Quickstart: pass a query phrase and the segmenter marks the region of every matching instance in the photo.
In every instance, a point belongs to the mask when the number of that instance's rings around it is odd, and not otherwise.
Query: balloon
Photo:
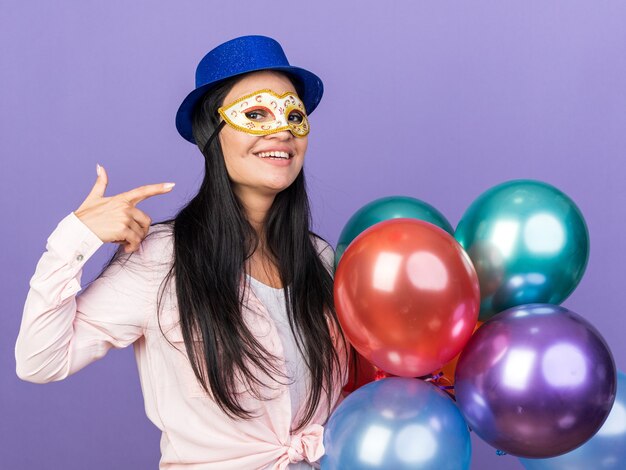
[[[423,201],[411,197],[399,196],[392,196],[374,200],[361,208],[349,219],[339,237],[335,257],[335,268],[349,245],[358,235],[368,228],[382,221],[399,218],[411,218],[425,221],[438,226],[452,235],[454,231],[450,223],[437,209]]]
[[[431,374],[435,377],[434,382],[435,384],[441,387],[452,387],[448,392],[454,395],[454,381],[455,373],[458,361],[460,354],[459,354],[446,364],[440,369]],[[482,325],[482,322],[478,321],[474,328],[473,333]]]
[[[469,468],[471,453],[471,446],[468,428],[459,411],[450,398],[434,386],[420,380],[405,378],[386,378],[363,386],[346,398],[333,413],[325,426],[324,439],[325,454],[320,462],[322,470],[346,469],[359,470],[392,469],[396,470],[411,469],[463,470]]]
[[[620,470],[626,468],[626,374],[618,370],[617,377],[617,395],[609,416],[600,429],[591,439],[573,451],[560,456],[548,459],[519,459],[527,470],[586,470],[590,469],[599,470]]]
[[[439,368],[459,353],[471,335],[478,316],[479,292],[477,277],[469,259],[452,236],[432,224],[412,219],[392,219],[372,226],[354,240],[344,254],[335,275],[335,303],[339,320],[348,339],[360,354],[379,368],[393,375],[407,377],[421,376]]]
[[[455,387],[457,404],[473,431],[490,445],[516,456],[535,458],[553,457],[570,451],[582,444],[598,430],[608,415],[615,397],[616,387],[616,369],[610,350],[598,331],[582,317],[562,307],[545,304],[533,304],[512,308],[500,313],[482,325],[470,340],[462,353],[457,366]]]
[[[478,274],[481,288],[481,302],[480,319],[484,321],[502,310],[519,305],[533,303],[559,304],[568,297],[581,280],[587,264],[589,249],[588,231],[581,212],[570,198],[553,186],[538,181],[524,180],[515,180],[495,186],[481,195],[465,212],[455,232],[455,237],[467,252],[472,260]]]
[[[385,378],[393,376],[380,369],[371,363],[356,351],[354,351],[354,356],[350,358],[349,365],[348,381],[342,390],[345,397],[350,393],[368,383]]]

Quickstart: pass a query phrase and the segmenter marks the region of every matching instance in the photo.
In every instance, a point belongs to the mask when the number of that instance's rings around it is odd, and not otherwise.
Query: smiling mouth
[[[280,159],[287,160],[293,157],[293,155],[287,152],[277,151],[271,151],[267,152],[259,152],[255,154],[257,156],[261,158],[280,160]]]

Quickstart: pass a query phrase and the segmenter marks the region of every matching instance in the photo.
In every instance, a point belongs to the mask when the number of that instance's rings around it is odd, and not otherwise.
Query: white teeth
[[[276,151],[272,151],[270,152],[259,152],[257,155],[262,158],[271,158],[269,157],[288,159],[289,157],[289,153],[287,152]]]

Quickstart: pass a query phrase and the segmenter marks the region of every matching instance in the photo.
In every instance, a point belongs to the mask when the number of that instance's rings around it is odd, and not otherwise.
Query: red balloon
[[[371,382],[379,380],[384,378],[393,377],[393,375],[386,372],[374,365],[357,352],[356,351],[354,357],[351,356],[349,363],[349,368],[348,381],[343,389],[343,394],[345,396],[357,389]]]
[[[434,378],[433,381],[436,385],[449,388],[448,393],[454,396],[455,392],[454,388],[455,382],[454,380],[456,368],[460,357],[460,353],[447,363],[440,369],[431,373]],[[479,327],[484,323],[479,320],[473,330],[473,335]]]
[[[362,232],[349,246],[340,261],[335,274],[335,304],[340,322],[347,337],[360,354],[379,368],[391,374],[406,377],[422,376],[442,367],[459,353],[471,336],[478,317],[480,294],[477,276],[469,258],[453,237],[443,230],[429,223],[413,219],[391,219],[377,224]]]

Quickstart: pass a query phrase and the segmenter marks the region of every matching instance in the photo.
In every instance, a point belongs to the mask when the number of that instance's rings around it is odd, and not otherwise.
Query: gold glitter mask
[[[304,105],[295,92],[289,92],[279,95],[269,89],[262,89],[239,98],[233,102],[219,108],[219,113],[228,125],[240,131],[255,135],[265,135],[288,130],[296,137],[305,137],[310,131],[309,125]]]

